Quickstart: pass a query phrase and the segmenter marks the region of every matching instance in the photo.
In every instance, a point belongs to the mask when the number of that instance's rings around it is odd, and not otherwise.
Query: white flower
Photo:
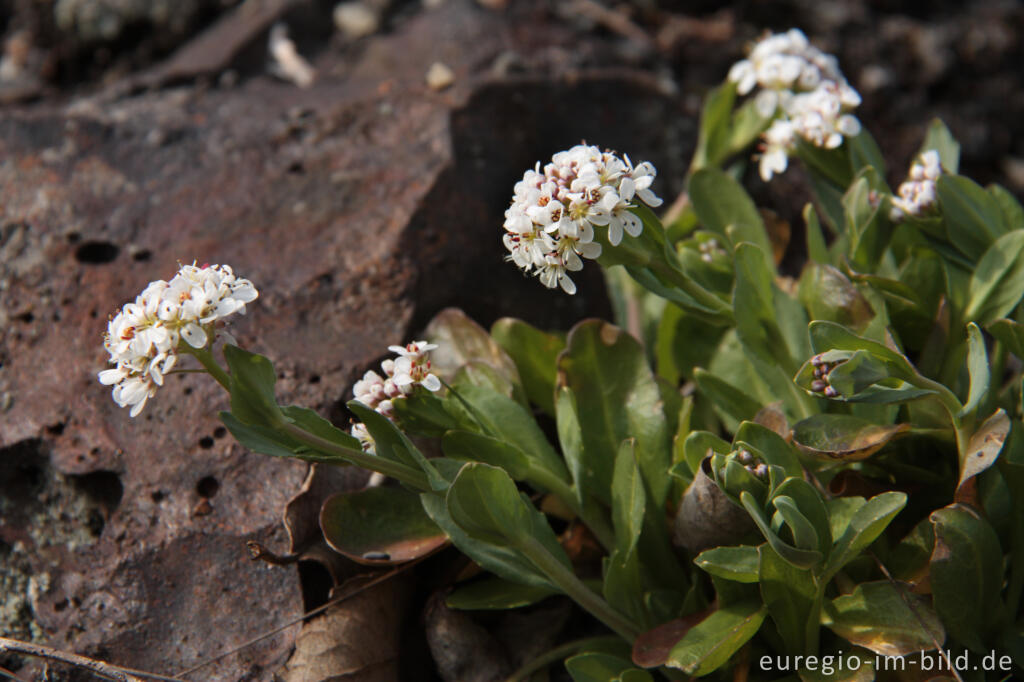
[[[372,370],[368,371],[353,385],[353,393],[356,400],[394,421],[394,403],[412,394],[418,385],[433,393],[440,390],[442,386],[439,378],[430,372],[431,364],[427,354],[438,346],[423,340],[412,342],[403,346],[394,345],[387,348],[399,357],[389,358],[382,361],[381,368],[384,373],[383,377]]]
[[[364,452],[376,455],[376,444],[374,439],[363,422],[353,424],[351,428],[350,432],[353,437],[359,440],[361,448]]]
[[[737,84],[737,92],[742,95],[752,92],[757,85],[761,88],[755,96],[754,108],[761,117],[776,119],[764,134],[758,172],[766,182],[775,174],[784,172],[788,165],[788,156],[797,137],[823,149],[833,149],[841,146],[845,137],[858,135],[861,129],[860,121],[851,113],[861,102],[860,96],[848,83],[840,72],[836,58],[810,45],[805,35],[796,28],[785,33],[768,35],[753,45],[747,58],[734,64],[727,78]],[[776,127],[781,122],[788,124],[785,128]]]
[[[559,286],[568,293],[575,293],[575,286],[566,272],[582,270],[582,259],[597,259],[601,253],[601,245],[593,241],[601,228],[607,228],[607,241],[614,246],[620,244],[624,233],[634,238],[642,233],[643,223],[632,211],[637,200],[655,208],[663,202],[651,189],[656,173],[654,166],[646,162],[634,166],[628,157],[621,158],[609,151],[602,152],[598,147],[581,144],[555,154],[543,170],[539,163],[516,183],[511,205],[505,214],[503,242],[509,253],[507,257],[525,272],[535,274],[546,287],[553,288]]]
[[[897,191],[898,197],[894,196],[891,201],[892,205],[890,216],[893,221],[901,221],[908,216],[919,217],[924,216],[931,212],[937,200],[936,182],[942,173],[940,157],[936,150],[927,150],[918,156],[913,162],[906,181],[901,184]]]
[[[116,367],[98,373],[99,382],[113,386],[112,397],[122,407],[131,407],[130,416],[135,417],[163,383],[164,376],[177,364],[179,350],[206,348],[214,336],[216,323],[223,318],[235,313],[244,313],[245,305],[258,297],[257,291],[249,280],[237,278],[230,267],[217,265],[198,267],[194,264],[182,266],[170,282],[159,280],[150,283],[133,302],[125,304],[117,314],[109,320],[103,344],[109,355],[109,362]]]

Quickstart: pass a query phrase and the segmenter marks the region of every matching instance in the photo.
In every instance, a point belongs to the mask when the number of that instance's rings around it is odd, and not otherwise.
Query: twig
[[[593,0],[573,0],[566,5],[569,12],[575,12],[592,20],[609,30],[622,36],[629,40],[638,44],[647,49],[653,50],[655,46],[653,39],[640,27],[622,13],[604,6]]]
[[[261,560],[267,563],[280,566],[289,565],[295,563],[299,560],[299,556],[294,554],[282,555],[277,555],[256,541],[252,540],[248,540],[246,544],[251,556],[252,560]]]
[[[404,564],[386,573],[376,577],[301,615],[253,638],[232,649],[201,662],[179,673],[174,678],[165,678],[178,682],[188,675],[202,668],[245,649],[289,627],[321,612],[401,573],[422,561],[429,554]]]
[[[142,682],[142,677],[175,682],[175,678],[133,669],[125,668],[75,654],[61,651],[47,646],[0,637],[0,652],[9,652],[58,661],[80,668],[88,670],[100,676],[120,682]]]

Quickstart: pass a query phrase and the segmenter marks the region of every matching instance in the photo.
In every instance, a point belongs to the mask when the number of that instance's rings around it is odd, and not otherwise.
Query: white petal
[[[427,374],[422,381],[421,384],[425,388],[433,392],[440,390],[441,386],[440,380],[434,374]]]
[[[635,237],[639,236],[643,229],[643,224],[639,217],[629,211],[625,211],[621,217],[625,230],[630,236]]]
[[[185,341],[191,346],[198,349],[205,347],[208,339],[206,332],[201,326],[192,322],[181,328],[181,334]]]
[[[559,284],[564,291],[568,294],[572,295],[576,293],[576,286],[570,278],[566,275],[562,274],[559,279]]]

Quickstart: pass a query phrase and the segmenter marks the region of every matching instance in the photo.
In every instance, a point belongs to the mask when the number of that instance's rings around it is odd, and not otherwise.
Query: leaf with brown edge
[[[781,408],[782,402],[778,401],[760,409],[754,417],[752,421],[765,427],[773,431],[785,440],[789,441],[791,437],[791,433],[788,421],[784,413]]]
[[[969,440],[967,448],[960,464],[960,478],[956,490],[955,501],[977,505],[974,477],[991,467],[997,460],[1010,431],[1011,423],[1005,411],[1000,408],[982,424]]]
[[[793,442],[805,453],[827,461],[858,461],[868,458],[897,436],[910,430],[910,426],[906,424],[880,425],[851,415],[818,414],[798,422],[793,428]]]
[[[392,565],[416,559],[439,549],[447,543],[448,538],[426,514],[418,496],[403,489],[376,487],[357,491],[337,494],[327,499],[320,512],[320,524],[328,544],[336,551],[359,563],[367,565]]]
[[[488,365],[498,373],[509,380],[522,391],[520,377],[514,361],[494,340],[487,331],[457,308],[447,308],[436,315],[427,326],[425,335],[430,342],[438,344],[438,348],[431,352],[430,358],[433,371],[448,382],[452,381],[457,370],[467,363],[472,361]]]
[[[644,668],[654,668],[664,665],[670,652],[677,642],[681,640],[692,627],[699,623],[712,613],[713,607],[660,625],[639,635],[634,641],[632,655],[632,660],[634,664]]]

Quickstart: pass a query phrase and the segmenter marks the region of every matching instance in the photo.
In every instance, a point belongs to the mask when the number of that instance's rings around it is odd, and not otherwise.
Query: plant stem
[[[196,349],[186,346],[185,350],[196,357],[210,375],[226,390],[230,393],[230,377],[224,369],[216,361],[211,351],[206,348]]]
[[[530,536],[525,538],[519,548],[536,567],[581,607],[631,644],[639,634],[639,628],[612,607],[600,596],[591,590],[567,567],[551,554],[536,538]]]
[[[601,516],[598,509],[593,505],[580,504],[573,488],[558,476],[542,466],[531,465],[525,479],[556,496],[574,512],[593,533],[605,550],[610,551],[614,545],[614,533],[608,521]]]
[[[370,455],[362,451],[339,445],[310,432],[293,423],[285,422],[277,428],[313,449],[324,454],[337,456],[365,469],[379,472],[423,491],[431,491],[427,477],[423,472],[401,463],[375,455]]]
[[[617,644],[621,641],[619,637],[611,636],[599,636],[575,640],[554,648],[527,662],[506,679],[506,682],[520,682],[526,679],[535,672],[574,654],[588,649]]]

